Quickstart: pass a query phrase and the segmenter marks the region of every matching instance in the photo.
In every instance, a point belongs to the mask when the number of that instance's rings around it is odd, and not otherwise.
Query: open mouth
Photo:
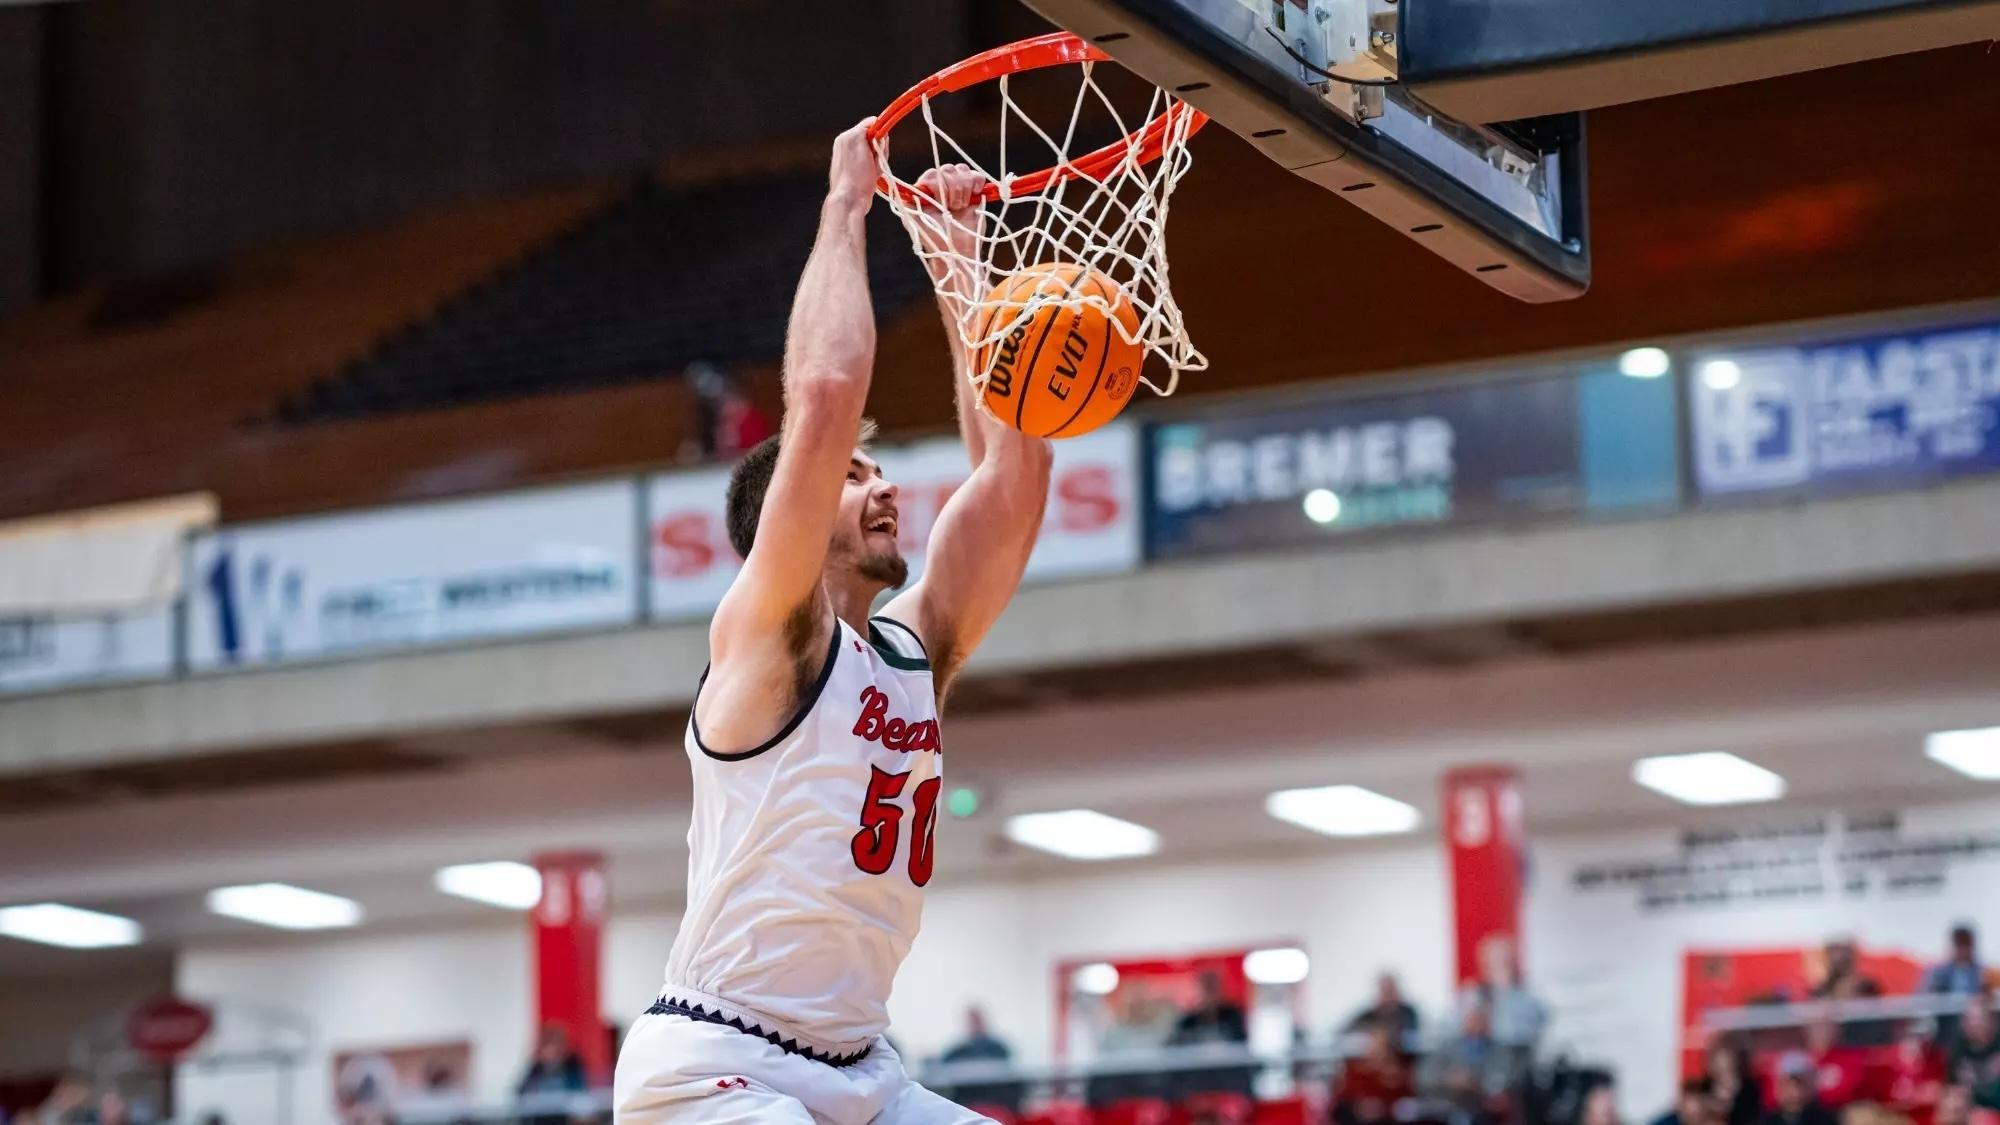
[[[897,517],[893,514],[883,514],[868,520],[864,525],[864,530],[869,532],[886,534],[893,537],[897,531]]]

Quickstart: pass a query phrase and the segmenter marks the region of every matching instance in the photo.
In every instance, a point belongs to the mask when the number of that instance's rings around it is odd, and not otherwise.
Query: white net
[[[1208,362],[1192,344],[1170,286],[1164,238],[1170,196],[1192,161],[1186,143],[1203,118],[1165,90],[1154,89],[1143,117],[1122,112],[1093,76],[1094,62],[1063,67],[1080,75],[1065,127],[1053,132],[1039,125],[1014,98],[1007,74],[996,79],[1002,111],[996,153],[982,163],[937,122],[928,96],[916,112],[927,132],[931,167],[961,162],[991,182],[998,197],[974,212],[970,226],[951,217],[930,197],[891,171],[887,143],[877,149],[889,203],[904,225],[966,347],[973,383],[983,389],[1001,340],[1044,306],[1095,306],[1109,317],[1121,335],[1165,361],[1165,378],[1141,377],[1157,394],[1172,394],[1181,372],[1204,369]],[[996,289],[1014,273],[1051,264],[1083,267],[1056,275],[1070,280]],[[1094,129],[1101,135],[1107,127],[1123,139],[1101,147],[1082,139]],[[1113,282],[1109,299],[1095,286],[1082,285],[1092,270]]]

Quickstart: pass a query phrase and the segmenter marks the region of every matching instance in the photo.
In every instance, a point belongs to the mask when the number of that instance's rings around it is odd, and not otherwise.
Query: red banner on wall
[[[560,853],[537,856],[534,862],[542,878],[541,898],[532,915],[537,976],[537,1029],[553,1024],[563,1027],[594,1086],[610,1080],[610,1046],[600,1012],[600,969],[602,928],[608,905],[608,885],[602,856],[597,853]]]
[[[1482,972],[1482,958],[1508,958],[1513,972],[1520,972],[1521,914],[1524,891],[1525,841],[1517,771],[1505,766],[1478,766],[1449,770],[1443,779],[1442,826],[1451,868],[1451,889],[1455,936],[1455,983],[1459,988],[1493,974]]]

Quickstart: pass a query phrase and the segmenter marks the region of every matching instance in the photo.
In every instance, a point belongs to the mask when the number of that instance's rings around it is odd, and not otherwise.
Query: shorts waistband
[[[712,995],[689,989],[670,988],[657,997],[647,1014],[669,1014],[726,1027],[763,1039],[787,1053],[837,1068],[850,1067],[866,1059],[872,1051],[873,1043],[863,1043],[857,1049],[841,1052],[836,1044],[812,1044],[791,1033],[776,1021],[758,1017],[737,1006]]]

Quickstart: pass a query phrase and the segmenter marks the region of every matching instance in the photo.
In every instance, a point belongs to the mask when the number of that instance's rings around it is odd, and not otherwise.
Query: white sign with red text
[[[1116,423],[1090,434],[1054,443],[1054,464],[1046,517],[1024,580],[1028,582],[1129,570],[1137,566],[1141,555],[1138,479],[1138,427]],[[650,507],[651,614],[662,619],[698,617],[714,609],[741,564],[728,542],[725,524],[726,468],[657,475],[648,482]],[[899,537],[914,580],[921,572],[926,542],[943,504],[970,474],[964,447],[953,438],[876,450],[884,475],[898,486]]]

